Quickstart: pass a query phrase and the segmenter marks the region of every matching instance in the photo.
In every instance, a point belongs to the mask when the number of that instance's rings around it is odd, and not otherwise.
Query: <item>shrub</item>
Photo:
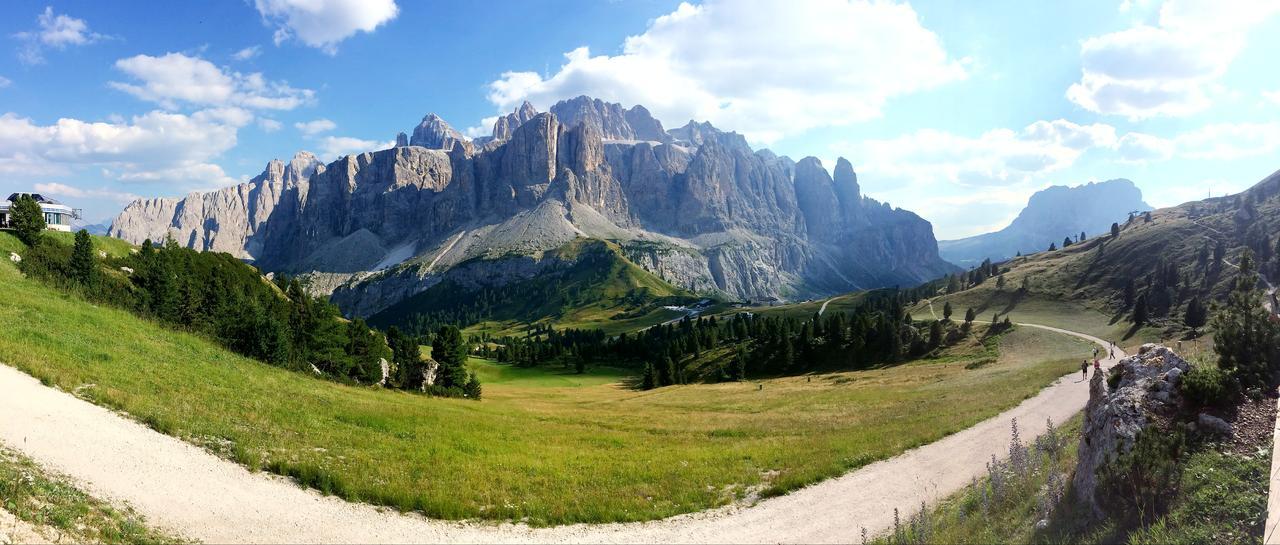
[[[1104,508],[1118,520],[1134,522],[1141,526],[1145,526],[1167,511],[1170,499],[1177,496],[1176,491],[1181,473],[1179,460],[1186,448],[1185,438],[1181,430],[1176,428],[1170,432],[1149,429],[1139,433],[1131,449],[1113,457],[1099,469],[1097,495]]]
[[[1182,376],[1179,386],[1180,391],[1189,404],[1197,407],[1212,406],[1226,403],[1234,399],[1238,393],[1235,382],[1229,372],[1222,370],[1215,365],[1209,366],[1195,366]]]

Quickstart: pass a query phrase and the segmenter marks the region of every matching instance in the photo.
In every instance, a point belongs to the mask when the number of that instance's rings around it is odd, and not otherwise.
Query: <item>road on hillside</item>
[[[0,365],[0,433],[0,441],[80,483],[90,494],[131,505],[153,525],[192,539],[213,543],[357,542],[362,543],[420,542],[551,543],[846,543],[860,541],[863,528],[873,535],[892,526],[894,508],[907,513],[952,494],[983,474],[992,456],[1006,457],[1012,421],[1016,417],[1022,437],[1035,437],[1045,431],[1047,418],[1061,424],[1081,410],[1089,398],[1088,384],[1073,372],[1008,411],[933,443],[782,496],[763,500],[752,506],[732,506],[645,523],[583,524],[534,529],[524,525],[439,521],[348,502],[303,489],[283,478],[255,472],[64,392],[41,385],[39,381],[8,366]],[[1101,338],[1038,324],[1020,324],[1079,337],[1107,347]]]

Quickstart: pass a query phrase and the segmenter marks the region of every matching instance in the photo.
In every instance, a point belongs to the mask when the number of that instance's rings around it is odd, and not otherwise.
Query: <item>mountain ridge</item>
[[[113,221],[110,235],[137,242],[172,234],[181,245],[203,250],[226,251],[275,273],[326,275],[324,287],[349,314],[369,315],[434,285],[442,271],[465,261],[482,258],[497,272],[508,266],[502,260],[547,252],[580,237],[615,241],[639,266],[662,275],[680,288],[753,300],[785,299],[875,287],[920,283],[955,269],[940,258],[930,224],[915,214],[862,196],[851,162],[838,160],[834,179],[815,157],[796,162],[764,150],[753,150],[741,135],[694,122],[669,132],[641,106],[626,107],[580,96],[540,113],[527,103],[495,122],[492,136],[469,141],[436,115],[426,115],[406,143],[402,132],[394,148],[344,156],[324,166],[305,152],[287,164],[273,160],[261,175],[242,185],[179,199],[150,199],[133,202]],[[396,294],[373,305],[359,302],[374,292]],[[511,280],[495,271],[495,281]]]

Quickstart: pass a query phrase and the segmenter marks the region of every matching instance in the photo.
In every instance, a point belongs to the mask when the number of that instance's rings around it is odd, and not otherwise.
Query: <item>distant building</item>
[[[0,203],[0,229],[9,227],[10,216],[9,211],[12,204],[18,200],[20,196],[29,195],[39,204],[43,212],[48,229],[57,231],[70,232],[72,220],[80,219],[82,212],[78,209],[74,209],[57,201],[39,194],[13,193],[4,201]]]

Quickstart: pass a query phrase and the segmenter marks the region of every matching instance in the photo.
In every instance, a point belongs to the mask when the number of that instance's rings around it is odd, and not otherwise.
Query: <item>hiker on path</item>
[[[1101,373],[1100,363],[1098,359],[1095,359],[1093,364],[1095,372],[1095,374]]]
[[[1087,379],[1088,361],[1086,360],[1082,360],[1081,368],[1082,376],[1082,380]]]
[[[1093,349],[1093,357],[1096,359],[1098,355],[1099,349],[1099,347],[1095,346]]]

